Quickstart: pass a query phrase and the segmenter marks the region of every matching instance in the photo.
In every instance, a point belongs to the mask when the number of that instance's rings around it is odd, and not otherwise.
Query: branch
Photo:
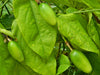
[[[10,13],[6,5],[4,5],[9,15],[10,15]]]
[[[69,43],[67,41],[64,37],[62,37],[65,42],[65,43],[71,51],[73,50]]]
[[[8,1],[9,0],[7,0],[4,2],[2,1],[3,4],[0,8],[4,7],[5,5]]]
[[[2,1],[3,4],[1,8],[4,7],[5,7],[9,15],[10,15],[10,13],[6,5],[6,3],[9,1],[7,0],[4,2]]]
[[[4,34],[9,36],[10,37],[14,39],[15,38],[12,33],[12,32],[9,31],[5,29],[0,28],[0,32]]]

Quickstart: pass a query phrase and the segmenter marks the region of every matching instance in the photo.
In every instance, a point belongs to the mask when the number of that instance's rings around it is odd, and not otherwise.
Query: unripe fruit
[[[12,41],[11,40],[8,44],[8,48],[9,52],[13,58],[20,62],[24,61],[24,57],[22,52],[20,48],[16,42]]]
[[[70,54],[71,61],[72,61],[75,66],[81,70],[86,73],[90,73],[92,70],[91,64],[90,63],[86,56],[81,52],[77,50],[73,50]]]
[[[39,11],[41,15],[44,19],[45,21],[51,25],[56,25],[56,16],[53,10],[52,9],[49,5],[45,3],[41,3],[39,6]]]

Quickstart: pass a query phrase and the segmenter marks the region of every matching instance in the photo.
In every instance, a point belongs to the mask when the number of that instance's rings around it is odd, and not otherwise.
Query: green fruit
[[[8,48],[9,52],[13,58],[20,62],[24,61],[24,57],[22,52],[20,48],[16,42],[12,41],[11,40],[8,44]]]
[[[39,6],[39,10],[41,15],[44,19],[45,21],[46,19],[46,22],[52,25],[56,25],[56,16],[54,12],[51,7],[47,4],[45,3],[41,3]]]
[[[75,66],[81,70],[86,73],[90,73],[92,70],[91,64],[90,63],[86,56],[81,52],[77,50],[73,50],[70,54],[71,61],[72,61]]]

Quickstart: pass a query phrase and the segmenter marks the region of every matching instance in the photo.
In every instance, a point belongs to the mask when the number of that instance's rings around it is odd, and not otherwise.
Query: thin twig
[[[10,15],[10,13],[6,5],[4,5],[9,15]]]
[[[100,11],[100,9],[93,9],[91,10],[82,10],[73,12],[73,14],[75,13],[79,14],[77,13],[82,13],[93,12]],[[100,23],[100,21],[98,17],[93,13],[94,16],[97,22]]]
[[[67,41],[64,37],[62,37],[65,42],[65,43],[71,51],[73,50],[69,43]]]
[[[10,13],[6,5],[6,3],[9,1],[7,0],[4,2],[2,0],[3,6],[3,8],[4,6],[10,16]]]
[[[100,11],[100,9],[93,9],[91,10],[82,10],[84,11],[80,10],[82,11],[76,11],[72,13],[82,13],[89,12],[93,12]]]
[[[65,43],[71,51],[73,50],[68,42],[66,41]]]
[[[100,24],[100,20],[94,13],[93,15],[98,23]]]
[[[8,1],[9,0],[7,0],[4,2],[2,1],[3,4],[0,8],[4,7],[5,5]]]
[[[0,17],[2,16],[4,6],[7,2],[8,1],[3,2],[2,0],[3,5],[0,7],[1,8]]]
[[[11,41],[11,39],[7,37],[7,40],[10,41]]]

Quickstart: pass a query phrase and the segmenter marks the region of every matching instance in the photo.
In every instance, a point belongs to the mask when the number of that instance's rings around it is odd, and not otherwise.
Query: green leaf
[[[59,66],[57,71],[57,75],[61,74],[62,73],[67,70],[70,66],[70,62],[68,57],[67,56],[62,54],[62,56],[61,54],[58,60],[59,62]]]
[[[0,22],[0,28],[4,28],[4,27]]]
[[[86,53],[86,55],[91,63],[92,67],[93,67],[93,71],[92,74],[89,75],[100,75],[100,55],[97,55],[93,53]]]
[[[14,20],[14,16],[12,15],[6,15],[1,18],[0,19],[1,24],[7,29],[10,29],[13,21]]]
[[[17,38],[19,46],[22,48],[25,59],[26,60],[22,63],[24,64],[31,68],[34,71],[40,74],[45,75],[55,75],[56,73],[56,60],[54,56],[53,48],[56,41],[56,33],[57,35],[55,28],[50,25],[49,25],[44,21],[40,15],[38,10],[38,6],[34,1],[30,0],[26,1],[28,0],[15,0],[14,5],[14,14],[15,14],[18,25],[19,30],[18,28]],[[43,59],[44,58],[48,58],[48,60],[44,59]],[[42,57],[44,57],[42,58],[41,57]]]
[[[3,41],[3,37],[1,36],[1,32],[0,34],[0,67],[1,65],[0,70],[0,75],[7,75],[6,68],[5,64],[6,66],[5,61],[5,60],[8,56],[9,55],[7,50],[6,46]],[[13,66],[11,65],[10,65],[11,68]],[[9,69],[9,65],[8,67]]]
[[[10,55],[8,51],[6,43],[4,43],[4,40],[2,35],[0,33],[0,67],[1,65],[0,71],[0,75],[21,75],[25,73],[25,75],[31,75],[29,74],[34,75],[40,75],[36,73],[26,66],[22,65],[17,62],[15,62],[17,61],[13,59]],[[0,26],[2,28],[4,28],[1,23]]]
[[[0,75],[24,75],[22,74],[27,75],[40,75],[36,73],[31,69],[25,65],[20,64],[20,63],[13,59],[9,53],[7,48],[7,44],[5,43],[4,42],[3,36],[1,34],[0,32]],[[0,27],[4,27],[2,26],[0,25]]]
[[[90,38],[83,27],[82,26],[82,25],[78,19],[73,16],[76,14],[66,14],[68,15],[63,15],[59,16],[58,21],[58,28],[61,34],[65,36],[70,42],[72,45],[77,47],[83,50],[96,53],[97,53],[98,55],[99,51],[94,43]]]
[[[48,59],[50,60],[46,60],[42,58],[37,54],[34,52],[33,51],[30,47],[29,49],[29,47],[23,38],[21,32],[18,31],[17,36],[18,43],[21,48],[23,51],[24,56],[25,58],[25,62],[24,60],[23,64],[28,66],[29,67],[34,71],[40,74],[45,75],[55,75],[56,73],[56,60],[54,56],[54,52],[53,51],[51,55]]]
[[[87,23],[88,25],[87,18],[84,16],[86,15],[80,14],[79,13],[72,16],[74,17],[72,18],[76,18],[81,24],[86,31],[87,28]],[[73,13],[79,11],[77,9],[70,7],[67,9],[66,10],[67,15],[68,14],[72,13],[73,14]]]
[[[87,26],[87,30],[89,35],[91,38],[100,49],[100,40],[99,35],[94,22],[92,17],[92,13],[90,13],[89,16],[89,22]]]
[[[53,27],[45,22],[43,18],[41,17],[39,12],[37,3],[35,1],[31,0],[15,0],[14,3],[14,12],[15,16],[17,19],[18,26],[23,38],[24,38],[25,41],[31,49],[43,58],[48,58],[51,54],[53,50],[53,48],[55,44],[56,40],[56,33],[57,35],[55,27]]]

